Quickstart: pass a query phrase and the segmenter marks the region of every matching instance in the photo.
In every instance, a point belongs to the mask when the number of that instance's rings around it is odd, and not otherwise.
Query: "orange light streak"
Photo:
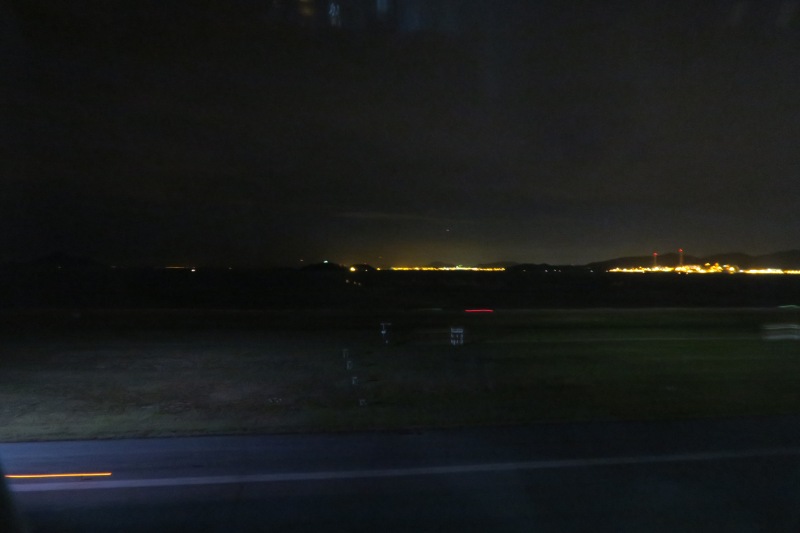
[[[15,479],[29,479],[52,478],[84,477],[104,477],[111,476],[112,472],[92,472],[90,473],[72,473],[50,474],[9,474],[5,475],[6,478]]]

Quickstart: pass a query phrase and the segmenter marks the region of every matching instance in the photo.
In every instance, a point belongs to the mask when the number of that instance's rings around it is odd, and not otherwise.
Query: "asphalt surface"
[[[800,531],[800,417],[761,418],[667,422],[545,424],[528,427],[327,435],[237,436],[0,444],[0,456],[5,474],[111,473],[100,477],[7,479],[15,505],[30,531],[521,531],[599,531],[630,532],[721,531]]]

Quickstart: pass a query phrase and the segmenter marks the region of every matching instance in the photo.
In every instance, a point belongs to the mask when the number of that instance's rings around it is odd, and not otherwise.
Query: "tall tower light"
[[[657,268],[658,264],[657,262],[658,254],[657,252],[653,252],[653,268]]]
[[[681,247],[679,250],[679,266],[681,266],[682,267],[684,263],[684,251]]]

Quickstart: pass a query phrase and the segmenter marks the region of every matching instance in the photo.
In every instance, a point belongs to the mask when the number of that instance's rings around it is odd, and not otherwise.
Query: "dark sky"
[[[324,10],[306,18],[282,2],[73,1],[20,0],[0,8],[0,136],[0,261],[23,260],[60,250],[113,264],[294,265],[323,260],[381,265],[442,261],[465,264],[497,261],[576,263],[683,248],[695,256],[730,251],[761,253],[800,248],[800,10],[797,1],[586,1],[395,0],[383,23],[370,18],[369,1],[341,0],[343,29],[326,28]]]

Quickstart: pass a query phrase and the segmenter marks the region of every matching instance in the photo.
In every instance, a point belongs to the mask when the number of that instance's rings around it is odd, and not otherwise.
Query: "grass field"
[[[797,310],[696,310],[614,310],[499,312],[484,316],[442,311],[349,315],[332,312],[293,314],[177,313],[126,313],[78,315],[4,315],[0,351],[0,441],[48,439],[310,431],[336,431],[530,423],[555,420],[646,419],[800,413],[800,341],[766,341],[761,336],[763,324],[798,321]],[[449,346],[449,326],[465,326],[466,344]],[[384,343],[379,332],[381,320],[391,321],[389,345]]]

